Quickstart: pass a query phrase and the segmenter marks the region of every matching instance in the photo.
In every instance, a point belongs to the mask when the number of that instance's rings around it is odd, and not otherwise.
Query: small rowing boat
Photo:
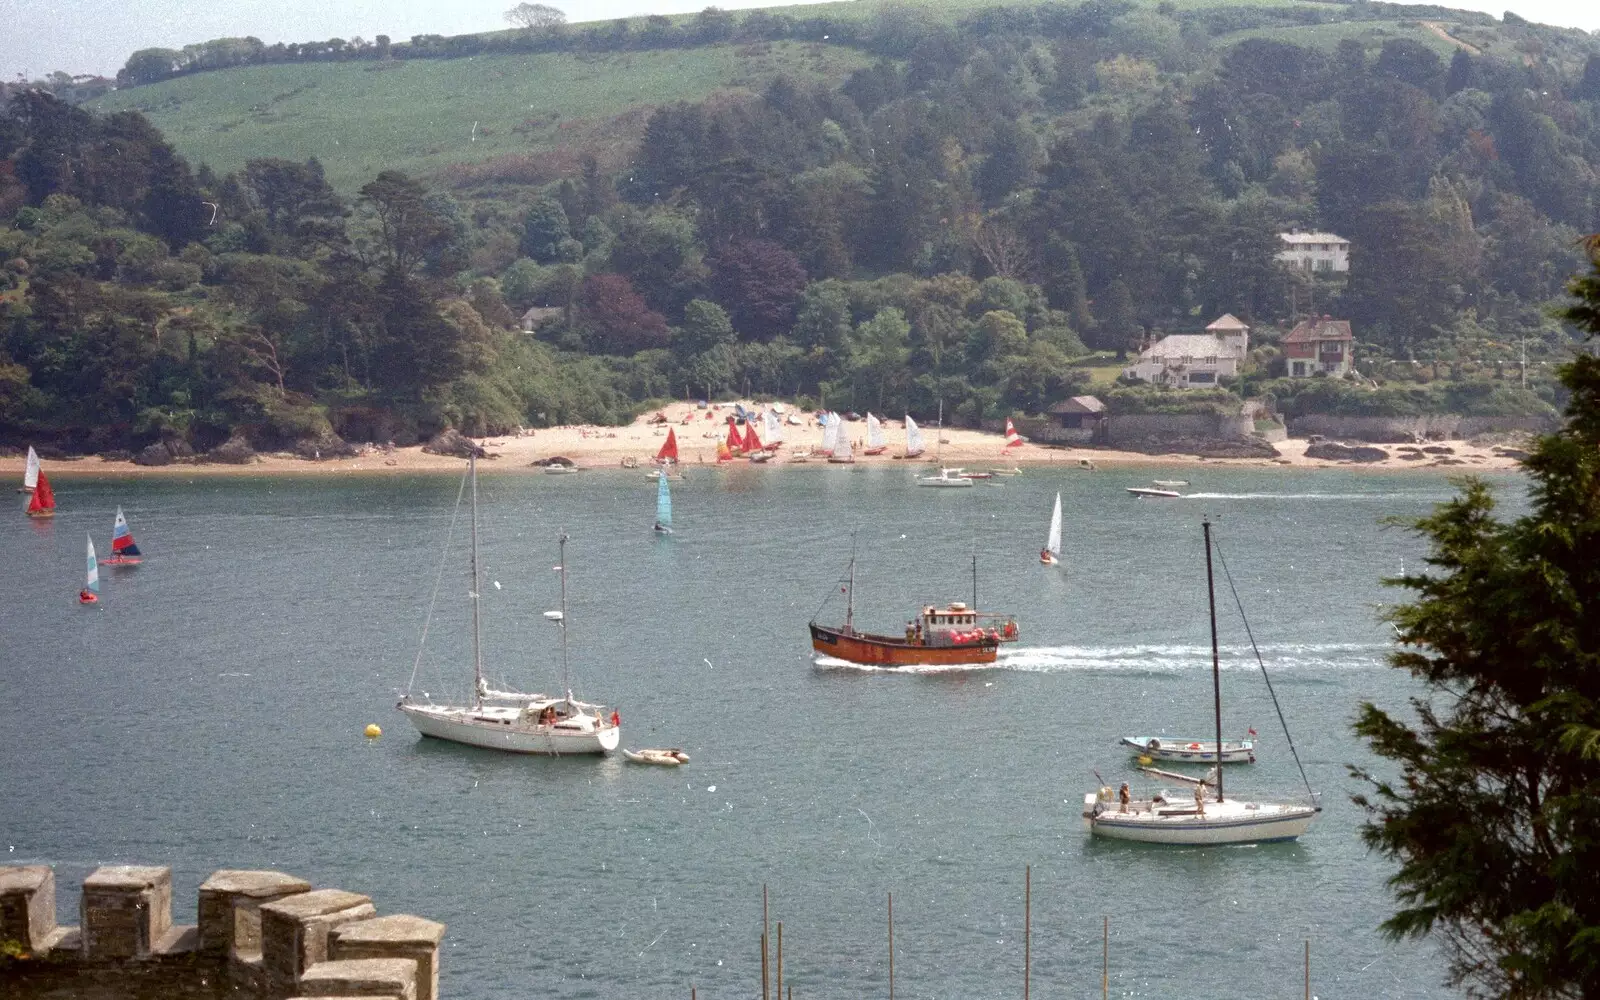
[[[646,748],[638,751],[623,749],[622,753],[627,760],[633,763],[663,766],[678,766],[689,762],[689,756],[680,749],[674,748]]]
[[[1129,487],[1127,492],[1137,497],[1144,498],[1180,498],[1181,494],[1173,490],[1138,487]]]

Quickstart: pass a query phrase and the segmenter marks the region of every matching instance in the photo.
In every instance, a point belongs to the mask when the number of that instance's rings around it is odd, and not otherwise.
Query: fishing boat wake
[[[1435,503],[1448,501],[1451,496],[1448,492],[1420,491],[1394,491],[1362,493],[1243,493],[1201,492],[1184,494],[1176,498],[1192,500],[1284,500],[1307,501],[1391,501],[1398,500]]]
[[[1210,646],[1175,644],[1141,644],[1121,646],[1056,646],[1024,647],[1002,650],[994,667],[998,669],[1031,672],[1103,671],[1171,674],[1209,669]],[[1392,647],[1380,643],[1285,644],[1262,646],[1262,653],[1277,670],[1287,674],[1385,668],[1385,657]],[[1232,665],[1222,669],[1256,669],[1253,663],[1246,666],[1241,655],[1249,650],[1245,647],[1223,647],[1231,655]]]

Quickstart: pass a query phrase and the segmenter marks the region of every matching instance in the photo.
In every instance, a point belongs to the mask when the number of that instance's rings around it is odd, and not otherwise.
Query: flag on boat
[[[1006,442],[1004,446],[1006,448],[1020,447],[1025,443],[1016,430],[1011,419],[1006,419],[1005,432]]]
[[[36,487],[40,472],[40,459],[34,448],[30,445],[28,449],[24,478],[24,489],[30,491]]]
[[[138,557],[142,555],[136,543],[124,514],[119,505],[116,512],[111,545],[113,558],[119,558]]]
[[[33,517],[44,517],[53,516],[55,512],[55,500],[47,476],[41,471],[29,502],[26,513]]]
[[[669,427],[667,438],[659,450],[655,458],[656,462],[677,462],[679,458],[678,451],[678,446],[673,428]]]
[[[92,594],[99,594],[99,579],[96,555],[91,535],[87,536],[88,540],[87,545],[86,578],[85,590]]]

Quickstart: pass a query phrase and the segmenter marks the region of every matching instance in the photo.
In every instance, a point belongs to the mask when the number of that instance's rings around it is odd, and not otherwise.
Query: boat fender
[[[1161,744],[1159,739],[1152,738],[1147,742],[1146,747],[1148,751],[1159,751],[1161,748]]]
[[[1189,743],[1186,749],[1191,750],[1201,750],[1201,744],[1197,743]]]

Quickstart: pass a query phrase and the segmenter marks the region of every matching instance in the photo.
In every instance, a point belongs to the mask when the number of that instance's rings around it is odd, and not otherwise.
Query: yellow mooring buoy
[[[1138,762],[1141,766],[1149,766],[1153,763],[1153,759],[1150,756],[1142,755],[1137,758]],[[370,728],[369,726],[369,735],[375,735],[370,730],[376,728],[375,726]]]
[[[376,724],[368,724],[364,730],[364,735],[370,739],[379,738],[382,734],[382,729]]]

